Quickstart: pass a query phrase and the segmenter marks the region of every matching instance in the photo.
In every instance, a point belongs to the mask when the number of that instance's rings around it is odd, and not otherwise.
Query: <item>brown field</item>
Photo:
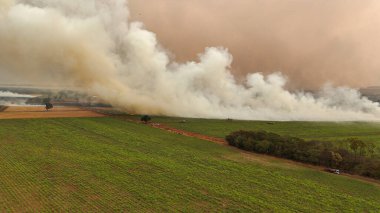
[[[4,111],[0,111],[0,119],[12,119],[35,118],[55,118],[76,117],[104,117],[105,115],[88,110],[77,107],[56,107],[48,112],[46,111],[44,106],[13,106],[6,108]]]

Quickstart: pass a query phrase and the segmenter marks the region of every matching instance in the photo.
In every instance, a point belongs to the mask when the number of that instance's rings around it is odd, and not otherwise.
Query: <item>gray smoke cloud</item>
[[[209,47],[198,56],[198,60],[180,63],[172,60],[169,54],[158,42],[155,34],[145,29],[142,23],[129,21],[128,7],[125,0],[88,0],[84,1],[70,0],[0,0],[0,67],[1,75],[37,83],[51,82],[57,85],[66,85],[80,88],[90,94],[98,96],[115,106],[130,112],[192,117],[252,119],[267,120],[380,120],[380,106],[364,97],[357,91],[349,88],[326,86],[316,95],[304,92],[291,92],[285,89],[287,78],[280,73],[265,75],[258,73],[249,73],[243,83],[238,83],[231,72],[232,56],[224,47]]]

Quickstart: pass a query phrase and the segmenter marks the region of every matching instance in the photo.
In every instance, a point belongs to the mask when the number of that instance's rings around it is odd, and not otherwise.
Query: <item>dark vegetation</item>
[[[340,169],[348,173],[356,174],[373,178],[380,179],[380,160],[375,154],[375,145],[370,142],[364,142],[355,138],[350,138],[345,141],[348,148],[336,147],[332,142],[317,140],[306,140],[295,137],[287,137],[264,131],[236,131],[225,137],[229,144],[229,145],[234,146],[247,151],[271,155],[300,162]]]
[[[140,120],[146,124],[150,121],[151,121],[152,118],[148,115],[143,115],[145,116],[142,116]]]
[[[50,109],[53,109],[53,104],[49,103],[45,103],[45,107],[48,112]]]
[[[46,111],[50,111],[48,110],[53,109],[53,105],[50,101],[52,100],[50,98],[47,98],[43,99],[43,104],[45,104]]]
[[[6,111],[5,110],[9,107],[5,106],[0,106],[0,112]]]

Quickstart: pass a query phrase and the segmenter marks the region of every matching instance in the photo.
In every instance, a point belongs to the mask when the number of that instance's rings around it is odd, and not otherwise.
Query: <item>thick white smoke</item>
[[[25,105],[26,101],[31,98],[33,98],[36,96],[31,95],[15,93],[7,91],[0,91],[0,106],[14,106]]]
[[[15,93],[7,91],[0,91],[0,98],[31,98],[35,97],[35,96],[23,94]]]
[[[170,60],[169,54],[158,44],[155,34],[144,29],[141,23],[128,23],[128,9],[125,0],[20,0],[16,1],[0,0],[0,73],[38,83],[49,81],[58,84],[77,86],[91,94],[96,95],[116,106],[131,112],[159,114],[177,116],[273,120],[380,120],[380,106],[363,97],[355,90],[347,88],[335,88],[327,86],[316,96],[301,92],[290,92],[284,89],[286,78],[278,73],[267,76],[256,73],[248,75],[244,84],[237,83],[229,70],[233,58],[225,48],[206,48],[205,52],[199,55],[199,62],[192,61],[185,63],[177,63]]]

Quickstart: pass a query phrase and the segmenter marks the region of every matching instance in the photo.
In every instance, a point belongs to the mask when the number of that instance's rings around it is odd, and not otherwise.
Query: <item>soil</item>
[[[103,117],[107,115],[102,114],[92,111],[80,108],[81,107],[55,107],[47,112],[44,106],[9,106],[4,111],[0,111],[0,119],[14,119],[37,118],[55,118],[78,117]]]

